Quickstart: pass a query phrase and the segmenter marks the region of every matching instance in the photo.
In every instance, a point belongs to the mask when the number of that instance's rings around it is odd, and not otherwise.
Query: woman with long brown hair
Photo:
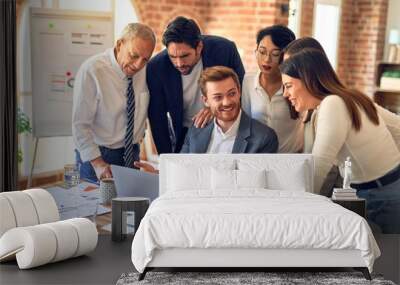
[[[311,153],[315,138],[315,128],[316,114],[313,109],[305,111],[302,117],[304,139],[303,144],[303,153]],[[303,37],[293,41],[289,44],[282,50],[283,54],[283,60],[287,59],[291,56],[307,48],[314,48],[320,51],[326,55],[326,54],[321,44],[315,39],[311,37]],[[341,176],[336,162],[328,173],[322,186],[321,185],[320,194],[328,197],[332,197],[333,190],[336,186],[338,188],[342,187],[343,180]]]
[[[282,50],[283,54],[283,60],[287,59],[291,56],[308,48],[316,49],[321,52],[326,56],[326,54],[321,44],[315,39],[311,37],[303,37],[293,41],[289,44]],[[395,140],[397,144],[398,149],[400,150],[400,131],[399,116],[398,116],[384,108],[374,103],[378,113],[382,118]],[[308,111],[307,115],[303,116],[304,128],[304,145],[303,152],[307,153],[311,152],[315,137],[314,130],[307,130],[310,126],[314,127],[316,117],[313,113],[313,109]]]
[[[398,120],[398,128],[391,131],[397,132],[393,136],[385,122],[379,114],[375,105],[369,97],[358,91],[348,88],[342,84],[324,54],[316,49],[304,49],[284,61],[280,67],[283,83],[285,90],[284,96],[288,98],[299,113],[313,108],[317,114],[314,144],[312,148],[312,153],[315,159],[316,172],[314,188],[318,193],[325,177],[335,161],[343,162],[348,157],[352,159],[353,182],[351,186],[357,190],[357,195],[367,199],[367,213],[369,221],[379,226],[384,233],[400,233],[400,178],[400,152],[394,139],[400,132],[400,116]]]
[[[307,48],[310,48],[315,49],[321,51],[325,56],[326,54],[322,46],[315,38],[311,37],[304,37],[296,39],[289,44],[282,50],[283,54],[283,60],[287,60],[290,56],[295,54]]]

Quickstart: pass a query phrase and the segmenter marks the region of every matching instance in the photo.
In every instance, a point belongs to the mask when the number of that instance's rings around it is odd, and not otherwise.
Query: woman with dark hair
[[[283,59],[286,60],[291,56],[307,48],[312,48],[322,52],[326,57],[326,54],[321,44],[315,39],[311,37],[302,37],[304,38],[297,39],[293,41],[282,50],[284,54]],[[317,117],[313,110],[308,110],[303,120],[304,126],[304,141],[303,152],[307,153],[311,153],[315,138],[316,117]],[[400,133],[395,131],[398,130],[399,125],[396,126],[399,117],[387,110],[376,104],[375,105],[379,115],[383,118],[389,130],[392,133],[400,151]],[[321,194],[330,197],[334,187],[342,187],[342,180],[337,167],[337,161],[328,174],[321,189]]]
[[[301,151],[303,146],[303,133],[301,121],[298,119],[298,115],[283,96],[283,92],[281,75],[279,69],[279,64],[282,58],[282,50],[291,42],[295,39],[294,33],[286,27],[281,25],[275,25],[260,30],[257,35],[257,46],[255,53],[259,69],[257,73],[246,73],[243,81],[242,90],[242,108],[249,116],[274,129],[278,136],[279,144],[279,152],[293,153]]]
[[[316,114],[313,109],[305,111],[302,119],[303,125],[303,153],[311,153],[315,138],[315,128]],[[287,59],[292,55],[297,53],[307,48],[313,48],[318,50],[325,54],[325,52],[321,44],[315,39],[311,37],[302,37],[304,38],[297,39],[288,44],[283,50],[283,60]],[[336,161],[328,173],[320,190],[320,194],[329,197],[333,196],[332,195],[334,187],[341,188],[342,184],[343,181],[338,168]]]
[[[325,56],[326,54],[321,44],[315,39],[311,37],[304,37],[295,40],[290,43],[282,50],[283,56],[283,60],[285,60],[290,57],[290,56],[299,52],[307,48],[312,48],[321,51]]]
[[[298,112],[314,109],[317,115],[315,134],[315,140],[312,150],[315,161],[316,171],[314,189],[319,192],[326,175],[332,166],[335,160],[342,162],[349,156],[352,161],[353,182],[351,186],[357,190],[357,196],[367,199],[367,213],[369,221],[379,226],[383,233],[400,233],[400,151],[397,146],[394,138],[398,138],[400,133],[400,117],[394,115],[391,122],[386,122],[378,112],[376,106],[369,97],[358,91],[348,88],[342,84],[330,64],[325,54],[315,49],[305,49],[292,55],[280,65],[285,91],[284,96],[288,98]]]
[[[288,44],[282,51],[283,53],[283,60],[287,59],[292,55],[297,53],[307,48],[313,48],[320,51],[325,55],[326,54],[321,44],[315,39],[311,37],[302,37],[304,38],[297,39]],[[303,125],[304,131],[304,138],[303,153],[309,153],[311,152],[315,137],[313,127],[315,119],[315,113],[313,117],[313,110],[307,110],[304,114],[303,119],[304,127]],[[325,193],[329,196],[329,193]]]

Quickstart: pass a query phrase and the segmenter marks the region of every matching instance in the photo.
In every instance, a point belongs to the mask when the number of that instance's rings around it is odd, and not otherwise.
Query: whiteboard
[[[86,59],[95,54],[100,53],[113,46],[113,33],[114,27],[112,13],[79,11],[53,9],[31,8],[30,13],[31,58],[32,80],[32,102],[33,136],[39,137],[72,136],[72,110],[73,88],[75,76],[80,66]]]

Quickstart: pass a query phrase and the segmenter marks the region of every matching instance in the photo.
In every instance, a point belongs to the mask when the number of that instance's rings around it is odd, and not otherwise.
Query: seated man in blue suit
[[[233,70],[229,68],[221,66],[217,66],[205,69],[202,73],[199,82],[200,87],[203,95],[202,99],[206,106],[210,108],[211,112],[215,118],[203,128],[197,128],[193,125],[188,131],[181,153],[275,153],[278,149],[278,141],[277,136],[273,129],[249,117],[241,108],[240,99],[241,95],[239,78]],[[135,167],[140,167],[149,172],[157,172],[149,164],[141,162],[135,162]]]
[[[201,73],[205,68],[220,65],[232,68],[238,75],[241,84],[244,74],[244,68],[236,47],[234,43],[222,37],[201,35],[199,27],[193,20],[182,17],[178,17],[167,26],[163,35],[162,42],[167,48],[150,60],[147,66],[147,81],[150,97],[148,115],[155,144],[159,154],[164,153],[179,152],[182,146],[187,131],[194,121],[196,126],[201,127],[212,118],[209,109],[204,107],[198,82]]]
[[[205,105],[209,107],[215,119],[203,128],[197,128],[192,126],[189,130],[182,148],[181,153],[273,153],[277,152],[278,146],[278,141],[276,133],[269,127],[249,117],[246,113],[241,110],[240,96],[241,90],[238,76],[232,69],[221,66],[216,66],[207,69],[203,72],[200,78],[199,83],[203,96],[202,97]]]

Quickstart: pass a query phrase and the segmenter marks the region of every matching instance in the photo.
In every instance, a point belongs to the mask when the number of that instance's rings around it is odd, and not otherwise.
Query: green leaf
[[[31,125],[30,124],[30,120],[28,116],[18,107],[17,112],[17,130],[19,134],[24,133],[31,133],[32,131]]]
[[[17,155],[17,159],[18,163],[22,163],[23,159],[23,154],[21,150],[19,149],[18,148]]]

